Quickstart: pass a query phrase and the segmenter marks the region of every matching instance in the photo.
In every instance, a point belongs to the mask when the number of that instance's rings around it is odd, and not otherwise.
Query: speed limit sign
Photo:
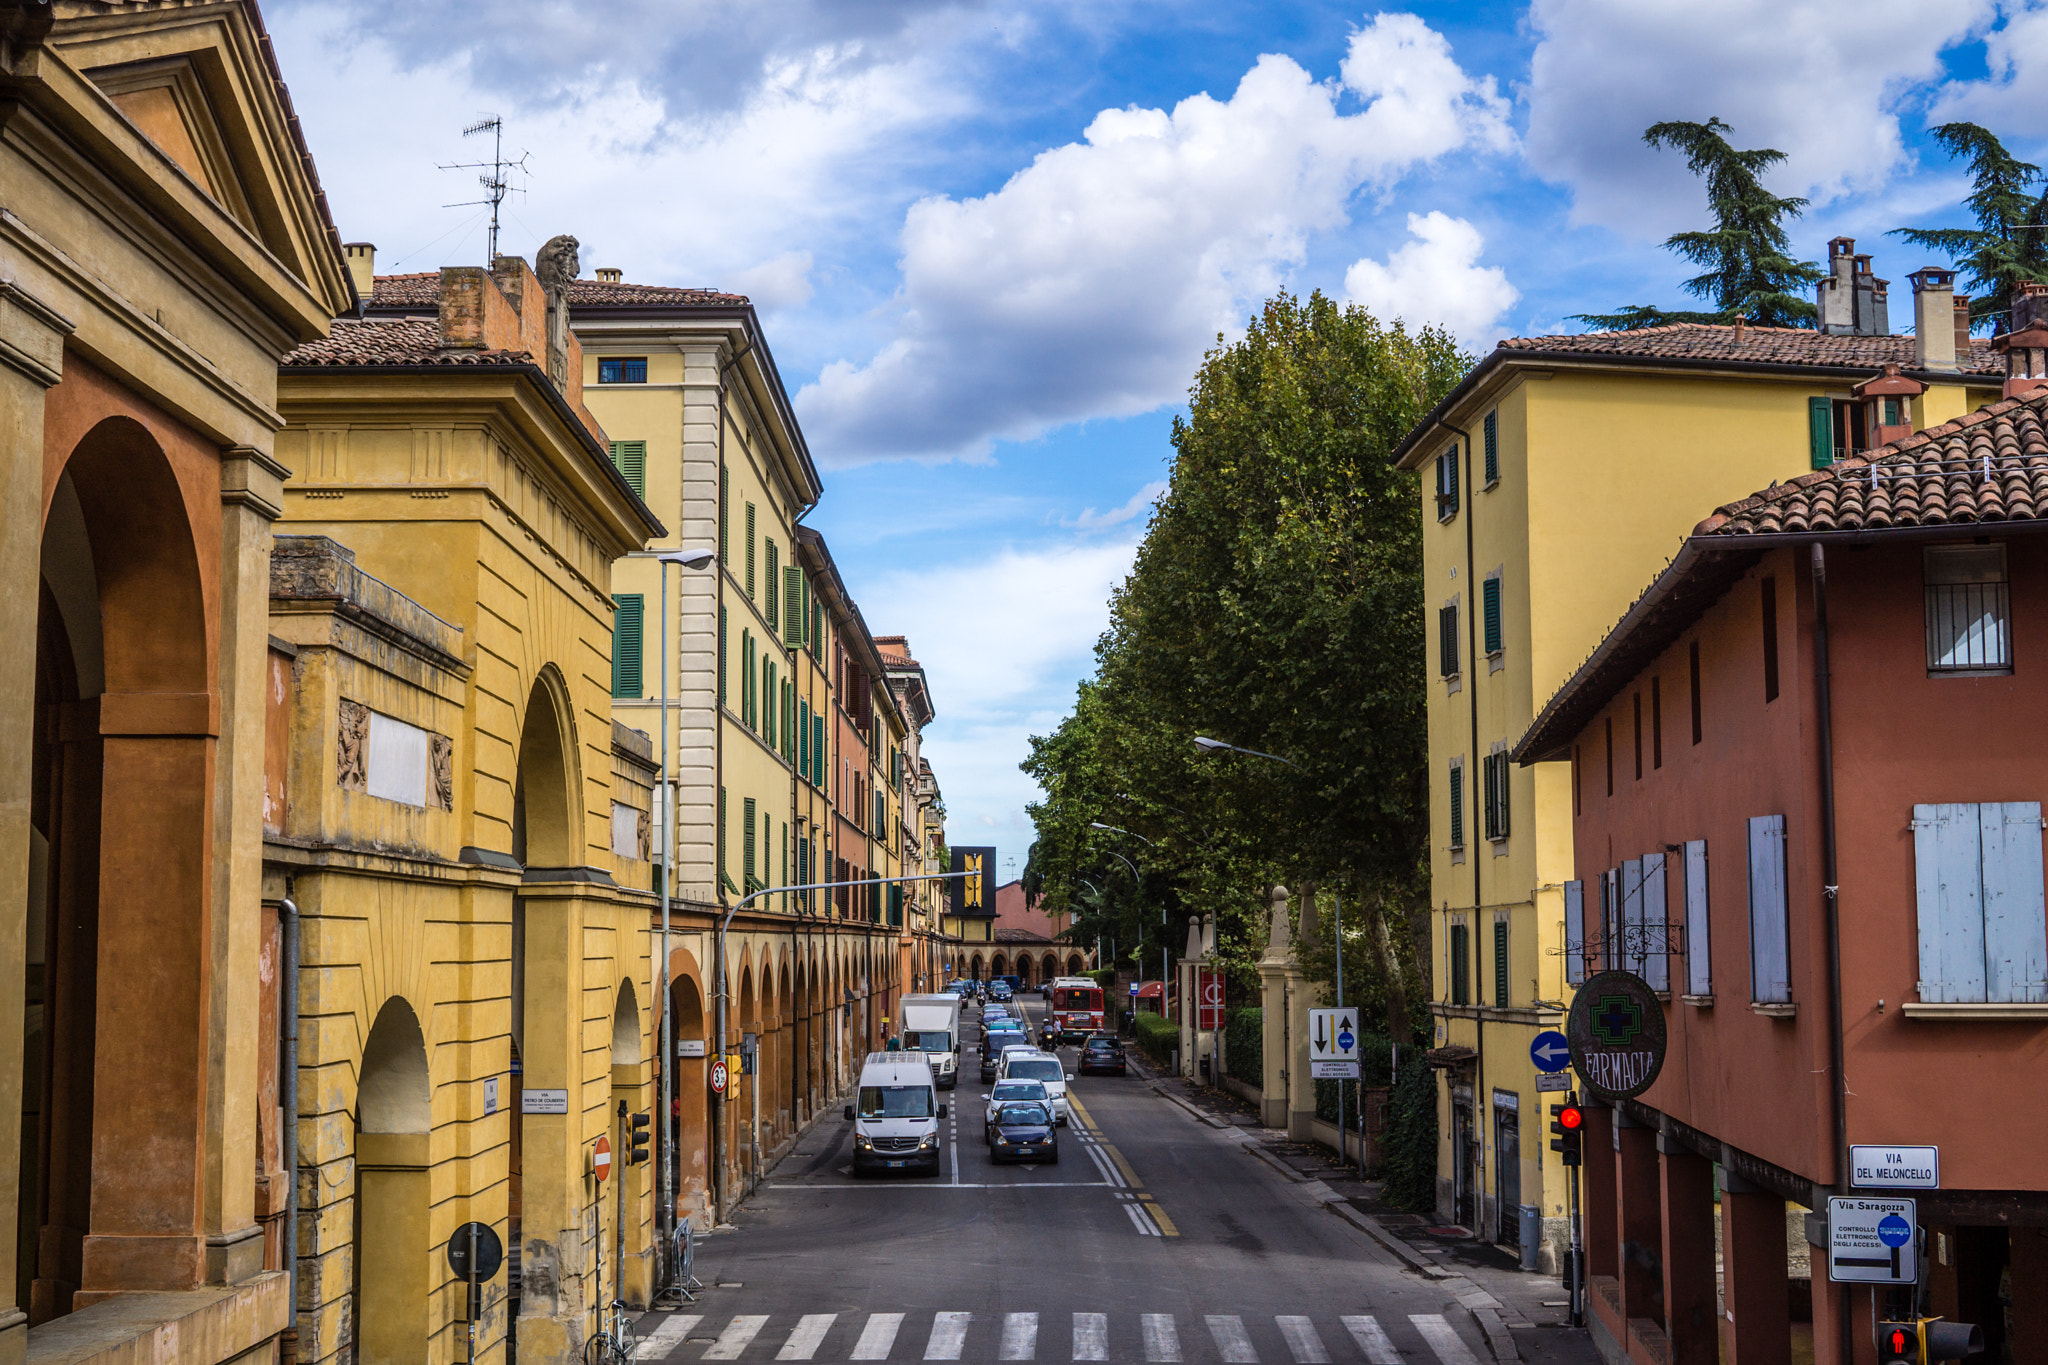
[[[710,1069],[710,1084],[714,1093],[722,1093],[726,1090],[728,1081],[727,1064],[721,1059],[713,1063]]]

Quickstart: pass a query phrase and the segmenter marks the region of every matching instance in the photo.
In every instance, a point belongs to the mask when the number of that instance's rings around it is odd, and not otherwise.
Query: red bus
[[[1052,1015],[1062,1041],[1071,1038],[1079,1038],[1105,1029],[1103,989],[1092,979],[1077,977],[1059,977],[1052,984]]]

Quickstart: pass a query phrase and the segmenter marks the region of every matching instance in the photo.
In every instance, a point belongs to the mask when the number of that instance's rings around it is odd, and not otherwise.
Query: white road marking
[[[1144,1314],[1141,1319],[1146,1361],[1158,1365],[1178,1365],[1182,1358],[1175,1320],[1171,1314]]]
[[[837,1317],[836,1313],[803,1315],[776,1356],[777,1360],[809,1360],[813,1359],[826,1334]]]
[[[1276,1316],[1276,1321],[1297,1365],[1329,1365],[1330,1357],[1308,1316]]]
[[[1410,1321],[1445,1365],[1479,1365],[1476,1357],[1442,1315],[1424,1315],[1410,1314]]]
[[[1389,1338],[1372,1315],[1353,1315],[1343,1317],[1342,1322],[1364,1354],[1369,1365],[1404,1365]]]
[[[1241,1318],[1235,1315],[1207,1315],[1206,1322],[1222,1360],[1230,1365],[1257,1365],[1258,1357],[1251,1343]]]
[[[1151,1235],[1153,1230],[1148,1226],[1148,1221],[1143,1216],[1135,1204],[1127,1204],[1123,1206],[1134,1226],[1141,1234]]]
[[[737,1360],[768,1320],[768,1315],[736,1315],[728,1324],[714,1344],[706,1350],[702,1358],[708,1360]]]
[[[855,1361],[886,1360],[905,1315],[901,1313],[872,1313],[869,1317],[849,1358]]]
[[[925,1360],[956,1360],[960,1359],[968,1326],[972,1319],[972,1314],[967,1312],[941,1312],[936,1315],[924,1357]]]
[[[1107,1361],[1107,1315],[1098,1313],[1074,1313],[1073,1318],[1072,1341],[1072,1359],[1076,1361]]]
[[[634,1356],[635,1360],[660,1360],[682,1345],[686,1335],[702,1321],[702,1315],[673,1314],[668,1316],[646,1337],[636,1342]]]
[[[1039,1315],[1035,1312],[1014,1312],[1006,1314],[999,1349],[999,1359],[1005,1361],[1026,1361],[1035,1359]]]

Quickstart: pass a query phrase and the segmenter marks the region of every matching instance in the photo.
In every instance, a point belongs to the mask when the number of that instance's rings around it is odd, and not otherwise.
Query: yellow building
[[[519,258],[439,272],[431,306],[405,318],[338,319],[329,338],[293,351],[281,369],[279,459],[290,471],[272,578],[265,893],[299,921],[300,1360],[453,1361],[465,1355],[464,1295],[444,1256],[450,1233],[472,1219],[499,1229],[511,1253],[487,1291],[479,1352],[501,1359],[512,1331],[521,1361],[572,1361],[612,1296],[645,1303],[653,1279],[651,1165],[626,1166],[630,1114],[651,1109],[651,743],[612,720],[613,563],[664,530],[619,472],[581,402],[577,347],[565,324],[574,240],[558,238],[541,252],[542,279]],[[615,1153],[610,1182],[595,1178],[600,1139]],[[360,288],[368,293],[368,248],[350,248]]]
[[[1920,338],[1696,325],[1502,342],[1401,444],[1396,458],[1422,475],[1431,808],[1430,883],[1434,1061],[1441,1069],[1437,1214],[1490,1240],[1518,1247],[1521,1207],[1540,1209],[1543,1268],[1555,1271],[1567,1239],[1564,1184],[1548,1147],[1548,1104],[1562,1097],[1540,1091],[1530,1047],[1539,1031],[1561,1027],[1571,988],[1566,978],[1564,884],[1575,876],[1569,830],[1575,780],[1594,780],[1559,762],[1517,769],[1507,751],[1689,531],[1700,510],[1878,443],[1850,389],[1894,363],[1930,386],[1899,419],[1925,427],[1997,398],[2000,370],[1987,344],[1964,341],[1958,369],[1947,271],[1915,276]],[[1847,260],[1854,243],[1837,241],[1830,254]]]

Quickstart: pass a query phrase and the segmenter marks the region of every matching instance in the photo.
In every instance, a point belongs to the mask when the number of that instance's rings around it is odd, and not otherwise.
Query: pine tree
[[[1803,198],[1772,195],[1761,183],[1761,174],[1786,158],[1776,149],[1736,150],[1722,135],[1732,129],[1716,117],[1705,122],[1663,121],[1648,128],[1643,137],[1648,146],[1684,151],[1690,171],[1705,178],[1709,207],[1716,223],[1713,230],[1677,233],[1663,245],[1704,270],[1683,285],[1689,293],[1714,303],[1713,311],[1664,310],[1653,305],[1630,305],[1611,314],[1577,314],[1574,319],[1605,330],[1625,330],[1683,322],[1731,323],[1738,314],[1760,326],[1811,327],[1815,319],[1815,306],[1805,293],[1824,276],[1818,265],[1792,259],[1785,220],[1799,216],[1808,202]]]
[[[2043,178],[2038,166],[2015,159],[1992,133],[1975,123],[1950,122],[1933,129],[1934,138],[1955,157],[1968,158],[1974,189],[1965,202],[1979,226],[1975,229],[1895,229],[1891,234],[1944,254],[1970,276],[1965,285],[1975,292],[1971,305],[1972,322],[1991,320],[1996,330],[2004,330],[2010,313],[2013,285],[2026,281],[2048,281],[2048,190],[2036,197],[2029,190]]]

